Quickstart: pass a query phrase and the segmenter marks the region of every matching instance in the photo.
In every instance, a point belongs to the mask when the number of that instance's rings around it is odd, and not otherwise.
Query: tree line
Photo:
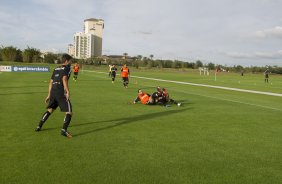
[[[261,67],[257,66],[244,67],[240,65],[229,66],[221,65],[217,65],[211,62],[205,64],[200,60],[193,62],[182,61],[178,60],[158,59],[153,59],[154,56],[152,54],[148,57],[143,57],[142,55],[138,55],[133,57],[129,57],[127,53],[123,53],[123,57],[115,58],[108,56],[94,57],[86,59],[73,59],[78,63],[82,64],[97,65],[107,65],[111,64],[120,65],[120,66],[126,64],[129,66],[137,68],[141,67],[150,68],[159,68],[192,69],[197,69],[201,67],[205,67],[209,70],[218,70],[234,72],[247,73],[258,73],[263,72],[267,69],[272,73],[278,74],[282,74],[282,67],[274,66],[265,66]],[[48,53],[41,53],[39,49],[33,48],[28,46],[26,49],[22,50],[12,46],[4,47],[3,45],[0,49],[0,61],[11,61],[29,63],[56,63],[60,58],[62,54]]]

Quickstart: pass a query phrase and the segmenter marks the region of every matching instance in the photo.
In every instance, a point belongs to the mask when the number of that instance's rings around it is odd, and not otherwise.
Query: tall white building
[[[94,56],[101,56],[102,54],[102,37],[104,26],[104,22],[102,19],[98,19],[90,18],[92,19],[88,19],[84,20],[84,32],[79,32],[74,34],[74,46],[73,44],[74,50],[74,57],[79,59],[83,59],[90,58]]]
[[[94,36],[94,46],[95,44],[94,55],[97,56],[101,56],[102,54],[102,42],[103,34],[104,24],[104,20],[100,19],[91,18],[89,19],[84,20],[84,32],[87,34],[93,34]]]
[[[69,44],[68,47],[68,54],[72,56],[73,58],[74,54],[74,48],[73,44]]]
[[[79,33],[74,34],[74,57],[80,59],[84,59],[93,57],[95,52],[94,39],[94,35],[92,34],[86,34],[82,32],[77,32]]]

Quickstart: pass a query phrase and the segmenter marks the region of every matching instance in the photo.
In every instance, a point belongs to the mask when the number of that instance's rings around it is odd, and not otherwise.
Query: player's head
[[[124,67],[127,67],[126,63],[125,65],[124,63]]]
[[[138,89],[138,94],[143,94],[143,91],[140,89]]]
[[[162,90],[162,92],[163,96],[168,97],[169,96],[168,93],[164,87]]]
[[[63,64],[68,64],[68,66],[71,62],[72,57],[68,54],[63,54],[61,58],[62,65]]]
[[[160,88],[158,85],[157,90],[157,92],[162,92],[161,86]]]

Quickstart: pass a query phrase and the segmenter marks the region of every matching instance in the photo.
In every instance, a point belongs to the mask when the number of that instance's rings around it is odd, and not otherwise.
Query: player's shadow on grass
[[[28,94],[28,95],[32,94],[45,93],[46,93],[46,91],[44,92],[25,92],[11,93],[3,93],[5,94],[1,93],[3,94],[0,93],[0,97],[2,95],[23,95]]]
[[[108,120],[104,121],[92,122],[81,124],[72,125],[71,127],[83,126],[86,125],[100,123],[113,122],[117,122],[108,126],[87,131],[75,134],[72,136],[75,137],[80,136],[88,134],[105,130],[119,126],[131,123],[136,123],[139,121],[148,120],[161,117],[170,115],[183,112],[187,110],[188,108],[177,110],[173,110],[160,112],[142,115],[135,116],[131,117],[116,119]]]
[[[105,81],[110,80],[111,82],[111,78],[107,79],[79,79],[76,81],[84,81],[82,82],[87,81],[85,82],[90,81]]]
[[[38,88],[45,87],[46,89],[46,85],[42,85],[38,86],[6,86],[0,87],[0,89],[4,88],[2,89],[6,88],[4,89],[15,88]]]

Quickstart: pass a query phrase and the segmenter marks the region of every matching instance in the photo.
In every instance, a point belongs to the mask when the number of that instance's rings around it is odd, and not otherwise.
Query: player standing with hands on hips
[[[49,102],[48,103],[47,110],[43,115],[35,131],[39,132],[42,128],[43,125],[55,109],[59,106],[61,111],[65,112],[65,116],[63,126],[61,130],[61,135],[71,138],[72,136],[67,130],[68,127],[71,121],[72,115],[72,106],[70,100],[70,93],[68,85],[68,80],[70,76],[71,72],[71,65],[70,67],[72,57],[71,56],[67,54],[63,54],[61,59],[62,65],[55,68],[52,75],[49,83],[49,87],[48,94],[45,100],[45,103]]]

